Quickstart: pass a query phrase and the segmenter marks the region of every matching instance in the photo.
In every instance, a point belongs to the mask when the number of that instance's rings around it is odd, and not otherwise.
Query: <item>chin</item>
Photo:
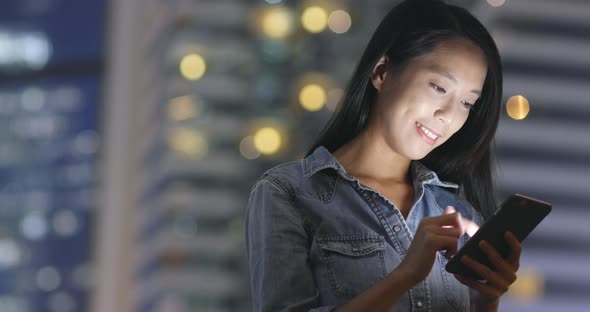
[[[415,151],[407,153],[405,153],[405,157],[411,160],[420,160],[426,157],[431,151],[431,150],[426,152],[422,151]]]

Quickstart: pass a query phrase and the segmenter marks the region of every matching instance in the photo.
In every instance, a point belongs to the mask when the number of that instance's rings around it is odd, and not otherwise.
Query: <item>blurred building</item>
[[[92,285],[92,234],[94,217],[97,213],[96,190],[98,183],[98,152],[101,140],[99,122],[103,71],[104,3],[100,1],[80,2],[64,1],[3,1],[0,5],[0,268],[0,312],[31,311],[88,311],[87,299]]]
[[[303,157],[336,106],[368,39],[387,10],[400,1],[313,0],[309,1],[252,0],[130,0],[77,2],[61,0],[20,0],[0,4],[0,136],[0,311],[250,311],[249,284],[243,234],[243,212],[250,189],[258,177],[271,166]],[[466,7],[483,21],[499,45],[505,67],[505,107],[497,137],[499,201],[511,193],[522,193],[553,203],[554,211],[525,242],[519,280],[502,302],[501,311],[587,311],[590,285],[588,222],[590,215],[589,158],[590,84],[590,4],[585,1],[483,0],[448,1]]]

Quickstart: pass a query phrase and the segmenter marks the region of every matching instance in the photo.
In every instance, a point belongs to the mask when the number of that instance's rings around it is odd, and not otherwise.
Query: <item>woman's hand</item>
[[[455,211],[452,207],[448,207],[443,215],[434,217],[424,217],[419,224],[414,238],[409,248],[406,258],[401,263],[399,268],[411,276],[411,280],[416,284],[425,279],[430,272],[434,263],[437,251],[445,251],[445,256],[449,258],[457,252],[458,240],[465,233],[467,225],[469,221],[462,219],[459,213]]]
[[[464,263],[484,278],[484,281],[479,281],[454,275],[460,282],[472,288],[478,292],[477,304],[481,307],[497,307],[500,298],[516,280],[516,273],[520,266],[521,244],[511,232],[506,232],[504,236],[512,250],[508,258],[504,259],[495,248],[485,241],[481,241],[479,245],[486,255],[495,269],[494,270],[466,256],[461,259]]]

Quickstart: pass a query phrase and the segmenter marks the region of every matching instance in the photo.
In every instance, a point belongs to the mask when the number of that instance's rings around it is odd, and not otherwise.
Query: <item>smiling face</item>
[[[376,104],[367,130],[382,137],[391,150],[405,158],[413,160],[423,158],[434,149],[444,143],[464,125],[474,104],[481,94],[487,71],[486,60],[480,49],[471,42],[460,39],[450,39],[437,44],[432,52],[416,58],[408,63],[401,72],[394,73],[388,70],[387,60],[383,58],[375,68],[372,79],[373,85],[377,90]]]

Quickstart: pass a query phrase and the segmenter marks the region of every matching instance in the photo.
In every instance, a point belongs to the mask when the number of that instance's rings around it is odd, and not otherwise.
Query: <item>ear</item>
[[[389,64],[388,57],[384,55],[380,58],[378,62],[373,69],[371,77],[371,81],[376,90],[380,91],[387,75]]]

